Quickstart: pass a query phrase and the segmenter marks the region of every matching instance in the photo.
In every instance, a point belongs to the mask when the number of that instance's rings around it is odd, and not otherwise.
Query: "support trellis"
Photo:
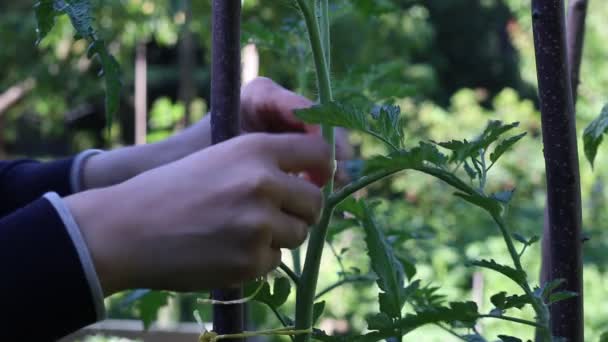
[[[563,278],[564,282],[560,289],[579,293],[577,297],[553,304],[550,308],[552,335],[574,342],[584,342],[582,263],[581,202],[579,168],[571,71],[577,72],[578,64],[571,67],[568,61],[564,4],[564,0],[532,0],[532,13],[542,124],[544,150],[547,178],[547,204],[548,236],[545,262],[547,282]],[[573,47],[569,52],[577,54]]]
[[[216,144],[232,138],[238,135],[240,130],[239,112],[240,100],[240,32],[241,0],[213,0],[213,31],[211,98],[211,113],[212,143]],[[240,304],[233,305],[213,305],[213,328],[219,335],[241,333],[244,329],[244,305]],[[212,297],[217,300],[226,301],[242,298],[243,294],[242,286],[233,288],[213,290]]]

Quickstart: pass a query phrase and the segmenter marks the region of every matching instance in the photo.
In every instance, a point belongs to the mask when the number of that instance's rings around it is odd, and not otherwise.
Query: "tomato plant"
[[[528,270],[524,269],[521,260],[528,248],[540,240],[538,236],[524,236],[513,229],[506,214],[515,190],[490,192],[491,171],[505,153],[527,135],[518,131],[518,123],[491,121],[476,137],[442,142],[422,141],[413,145],[406,142],[406,123],[399,107],[389,103],[352,103],[333,100],[331,74],[330,5],[328,0],[295,0],[306,27],[315,70],[319,100],[317,106],[297,111],[297,116],[306,123],[320,125],[323,137],[332,147],[332,158],[335,159],[335,127],[342,127],[368,136],[383,144],[386,152],[359,162],[353,172],[353,181],[339,188],[331,181],[324,187],[325,205],[321,219],[312,229],[301,272],[292,270],[285,264],[280,267],[287,277],[253,281],[245,286],[245,299],[264,303],[284,326],[260,331],[228,333],[205,332],[200,341],[213,341],[262,335],[288,335],[296,342],[307,342],[312,338],[323,341],[357,341],[400,340],[416,329],[426,325],[435,325],[464,341],[487,341],[476,327],[480,320],[490,319],[507,321],[536,328],[538,342],[557,341],[551,330],[551,310],[556,304],[577,297],[577,292],[559,289],[565,282],[561,279],[554,279],[540,286],[530,283]],[[470,260],[469,266],[496,272],[515,284],[519,290],[514,294],[498,288],[491,297],[492,309],[488,312],[481,312],[476,303],[471,301],[447,301],[439,288],[424,283],[418,278],[415,265],[406,263],[395,253],[393,241],[386,234],[386,229],[377,218],[375,201],[365,196],[355,196],[364,188],[401,172],[418,172],[446,184],[454,195],[469,205],[485,212],[495,225],[502,238],[510,259],[508,263],[492,259]],[[362,334],[338,337],[329,335],[315,326],[324,312],[325,302],[317,300],[322,294],[346,283],[346,279],[357,279],[376,282],[377,290],[377,309],[366,316],[367,330]],[[85,0],[42,0],[36,6],[40,39],[49,31],[56,15],[68,14],[79,36],[90,41],[90,56],[98,59],[102,67],[107,91],[106,107],[109,117],[115,111],[120,82],[118,65],[94,30],[90,13],[91,3]],[[345,278],[328,289],[319,291],[317,287],[322,256],[329,232],[346,229],[358,229],[363,232],[371,270],[369,274],[346,274]],[[604,116],[589,132],[591,147],[586,149],[591,160],[608,125]],[[282,308],[294,287],[296,302],[295,312],[288,314]],[[535,312],[532,320],[517,317],[517,309],[530,308]],[[501,341],[521,341],[517,336],[497,335]],[[200,303],[222,305],[223,302],[204,300]],[[144,291],[135,295],[135,300],[148,293]],[[562,134],[572,134],[569,126]],[[576,183],[569,190],[576,192]]]

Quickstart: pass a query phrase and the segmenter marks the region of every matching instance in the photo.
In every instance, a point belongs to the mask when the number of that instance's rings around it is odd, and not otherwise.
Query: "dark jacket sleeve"
[[[0,312],[0,341],[28,342],[33,341],[43,342],[56,340],[69,333],[96,321],[97,317],[93,296],[77,251],[60,216],[51,203],[45,198],[40,198],[0,220],[0,301],[2,308]],[[68,162],[61,162],[50,167],[57,178],[36,171],[33,165],[13,165],[30,173],[23,176],[11,175],[12,179],[37,188],[29,191],[29,196],[36,196],[46,188],[41,183],[58,186],[65,192],[69,190],[59,179]],[[21,201],[25,201],[27,196],[14,194]],[[44,178],[44,182],[39,182],[35,179],[37,175]],[[14,206],[19,201],[13,200]]]
[[[55,192],[62,196],[71,195],[70,174],[74,158],[68,158],[66,159],[43,163],[30,160],[22,160],[10,162],[0,162],[0,217],[8,214],[32,202],[43,195],[48,192]]]

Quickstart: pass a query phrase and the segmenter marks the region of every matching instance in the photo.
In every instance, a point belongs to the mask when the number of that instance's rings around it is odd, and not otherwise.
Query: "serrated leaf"
[[[520,140],[525,137],[528,133],[524,133],[508,138],[498,143],[494,150],[490,155],[490,160],[492,163],[496,163],[500,157]]]
[[[379,294],[380,311],[394,318],[401,317],[401,310],[405,302],[404,291],[404,272],[403,267],[394,254],[391,246],[386,240],[384,234],[377,226],[373,218],[373,214],[367,205],[361,200],[364,216],[359,218],[365,231],[365,240],[370,258],[372,270],[378,277],[377,283],[379,288],[383,292]]]
[[[420,311],[415,314],[409,314],[395,323],[394,324],[395,329],[399,329],[402,334],[406,334],[424,325],[443,322],[453,324],[457,322],[463,327],[471,328],[474,327],[479,315],[476,303],[472,302],[452,302],[449,307],[438,307],[425,309]]]
[[[148,329],[153,322],[157,319],[158,313],[160,309],[168,304],[168,300],[171,296],[171,294],[167,292],[151,291],[144,296],[138,300],[136,307],[139,313],[139,317],[142,321],[145,329]]]
[[[368,325],[368,329],[373,330],[382,330],[391,329],[393,325],[392,319],[386,313],[378,313],[371,315],[369,315],[366,319]]]
[[[498,335],[498,338],[503,342],[523,342],[521,339],[514,337],[506,335]]]
[[[342,127],[354,130],[363,131],[367,131],[369,128],[368,121],[364,113],[351,106],[337,102],[331,102],[323,105],[319,104],[309,108],[296,110],[295,115],[304,122],[310,124],[322,124],[339,127]]]
[[[325,301],[319,301],[321,302],[314,303],[313,308],[313,326],[316,324],[322,315],[324,311],[326,303]]]
[[[608,105],[603,107],[603,108],[598,118],[592,121],[590,125],[586,128],[583,135],[584,149],[587,159],[593,168],[598,147],[603,140],[603,136],[608,130]]]
[[[504,311],[513,308],[522,309],[526,305],[531,303],[530,298],[526,295],[515,295],[507,296],[507,293],[503,291],[498,293],[494,295],[490,298],[492,304],[499,310]]]
[[[372,110],[371,114],[375,121],[373,125],[374,131],[375,131],[390,143],[391,147],[402,148],[404,139],[403,133],[404,123],[401,117],[401,111],[398,106],[390,105],[386,105],[382,106],[375,106]]]
[[[337,102],[329,102],[331,103],[318,105],[305,109],[296,110],[295,114],[301,120],[310,124],[323,124],[333,126],[342,127],[363,132],[372,135],[394,149],[400,149],[403,145],[403,122],[400,116],[400,111],[399,107],[390,105],[384,106],[377,106],[369,113],[349,105]]]
[[[463,162],[468,158],[477,156],[481,150],[487,150],[488,146],[497,141],[500,137],[500,136],[519,125],[519,123],[504,124],[500,121],[490,121],[480,136],[472,141],[464,140],[454,140],[447,142],[435,143],[442,147],[452,151],[451,161]]]
[[[511,279],[518,284],[522,284],[526,281],[527,277],[526,273],[523,271],[519,271],[509,266],[503,265],[498,263],[493,259],[491,260],[481,260],[471,261],[469,265],[490,269],[502,274]]]
[[[569,291],[562,291],[560,292],[553,293],[549,296],[548,303],[549,305],[565,300],[572,299],[570,298],[578,297],[578,293]]]

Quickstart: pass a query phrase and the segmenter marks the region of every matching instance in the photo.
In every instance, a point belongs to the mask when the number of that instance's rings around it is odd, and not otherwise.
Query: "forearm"
[[[151,169],[155,168],[185,157],[210,145],[211,141],[210,116],[207,116],[196,124],[176,135],[161,142],[145,145],[127,147],[114,150],[93,156],[83,165],[82,184],[83,190],[105,187],[121,183]]]

